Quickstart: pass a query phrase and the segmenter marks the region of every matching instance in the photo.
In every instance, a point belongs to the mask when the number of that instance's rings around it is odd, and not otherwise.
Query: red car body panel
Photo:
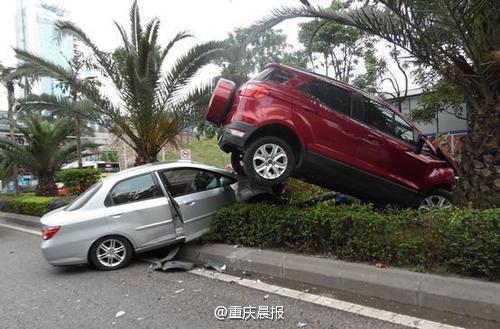
[[[431,145],[427,145],[429,151],[416,154],[415,145],[371,126],[359,119],[354,118],[326,105],[306,94],[302,89],[305,84],[318,80],[339,87],[365,102],[370,101],[393,111],[393,118],[397,117],[418,133],[415,125],[391,105],[359,89],[337,81],[297,69],[272,63],[265,68],[280,68],[292,77],[283,83],[268,81],[251,80],[236,90],[227,114],[223,120],[222,126],[227,127],[238,125],[246,132],[243,140],[235,140],[233,136],[223,136],[220,147],[229,152],[235,148],[244,149],[245,143],[264,127],[277,126],[285,127],[292,131],[300,142],[302,152],[298,167],[294,172],[295,176],[329,187],[339,186],[361,196],[370,194],[363,191],[363,183],[351,180],[338,184],[344,177],[338,175],[349,175],[351,168],[355,174],[381,184],[397,185],[396,190],[408,191],[416,195],[423,195],[437,188],[452,189],[457,169],[453,160],[443,155]],[[307,161],[319,161],[317,169]],[[321,179],[329,179],[333,182],[322,183]],[[322,178],[318,175],[315,171],[322,172]],[[354,104],[355,100],[351,97],[350,104]],[[376,186],[371,194],[378,190]]]

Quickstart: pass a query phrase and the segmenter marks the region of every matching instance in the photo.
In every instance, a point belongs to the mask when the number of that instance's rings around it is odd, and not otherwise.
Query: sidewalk
[[[468,315],[489,320],[500,321],[500,284],[471,279],[466,279],[414,272],[393,268],[379,268],[364,264],[352,263],[330,259],[248,248],[236,248],[230,245],[213,244],[209,245],[186,245],[181,251],[181,257],[188,259],[199,265],[204,264],[208,259],[225,264],[229,267],[237,270],[252,272],[323,287],[337,289],[353,293],[395,301],[402,303]]]
[[[0,212],[0,221],[2,221],[6,223],[24,225],[22,226],[27,226],[35,228],[41,228],[40,217],[27,215],[18,214],[5,212]]]

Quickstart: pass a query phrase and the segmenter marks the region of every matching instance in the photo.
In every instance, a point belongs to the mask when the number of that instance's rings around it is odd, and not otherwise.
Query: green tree
[[[15,142],[16,140],[14,127],[11,121],[14,119],[15,105],[15,81],[9,77],[15,69],[7,67],[0,64],[0,82],[5,88],[7,92],[7,99],[8,103],[7,118],[9,121],[9,134],[11,141]],[[16,196],[20,193],[20,189],[18,179],[19,169],[15,163],[11,164],[6,164],[4,165],[10,169],[5,173],[9,173],[14,182]],[[1,161],[4,163],[6,161]]]
[[[231,33],[224,42],[226,50],[225,57],[217,61],[222,68],[221,76],[235,82],[239,85],[247,81],[250,77],[263,69],[268,63],[275,62],[296,66],[305,67],[307,59],[303,52],[293,52],[290,45],[286,43],[286,37],[281,30],[268,29],[259,33],[252,33],[252,29],[248,28],[240,28]]]
[[[461,165],[462,171],[455,200],[462,204],[485,208],[498,206],[500,202],[500,159],[498,151],[499,143],[500,111],[500,23],[500,12],[497,0],[368,0],[360,7],[341,12],[335,12],[328,8],[315,8],[308,6],[294,8],[288,7],[276,9],[260,23],[259,29],[267,29],[287,19],[299,17],[317,18],[357,28],[370,34],[378,36],[396,45],[413,56],[416,61],[436,72],[451,85],[461,90],[468,105],[469,132],[465,139]]]
[[[16,74],[23,75],[48,76],[67,84],[71,90],[92,102],[92,107],[82,109],[82,116],[105,127],[133,148],[136,153],[136,165],[157,161],[157,156],[162,147],[184,129],[199,119],[211,93],[211,87],[207,85],[187,89],[200,69],[222,54],[222,42],[211,41],[194,46],[176,60],[167,71],[164,64],[173,47],[180,41],[192,36],[186,32],[179,32],[165,46],[161,46],[158,41],[160,22],[157,18],[153,18],[143,27],[137,4],[134,0],[130,13],[130,29],[128,33],[122,25],[116,24],[121,39],[122,45],[112,53],[108,53],[98,48],[85,32],[71,22],[61,21],[56,24],[57,29],[62,33],[71,35],[91,51],[96,71],[99,75],[101,84],[97,86],[86,80],[77,77],[69,70],[46,59],[16,48],[17,56],[21,61]],[[110,97],[106,91],[112,87],[117,97]]]
[[[25,144],[19,144],[7,138],[0,138],[0,148],[2,155],[8,159],[10,163],[15,163],[28,170],[38,178],[38,184],[36,190],[37,195],[49,196],[50,195],[57,195],[57,189],[54,178],[56,173],[64,163],[70,162],[76,159],[76,142],[68,140],[68,137],[74,135],[76,131],[74,121],[70,119],[59,119],[53,123],[43,119],[39,116],[34,114],[24,116],[20,115],[18,119],[12,122],[16,130],[22,134],[25,140]],[[94,148],[96,144],[90,143],[82,143],[82,148]]]

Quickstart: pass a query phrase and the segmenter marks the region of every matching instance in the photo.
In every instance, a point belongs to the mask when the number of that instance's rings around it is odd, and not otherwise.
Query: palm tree
[[[18,131],[23,134],[25,140],[25,144],[19,144],[6,138],[0,138],[0,148],[3,157],[7,158],[9,162],[14,163],[28,170],[38,178],[38,185],[36,189],[37,195],[57,195],[57,189],[54,178],[56,172],[60,169],[63,164],[70,162],[76,159],[76,143],[73,141],[69,142],[68,136],[74,136],[76,131],[74,121],[68,118],[59,119],[53,122],[43,119],[38,115],[30,114],[29,115],[21,116],[13,124]],[[93,148],[97,146],[93,143],[85,142],[81,144],[83,148]]]
[[[13,69],[4,66],[0,64],[0,82],[5,86],[7,93],[8,106],[7,117],[9,121],[13,120],[14,115],[15,99],[15,84],[13,80],[7,77],[12,73]],[[18,168],[16,164],[11,164],[9,172],[12,179],[13,177],[15,194],[18,195],[20,192],[18,177]],[[12,141],[15,142],[15,135],[14,126],[9,122],[9,134]]]
[[[72,89],[92,102],[92,107],[82,110],[81,114],[87,119],[101,125],[122,139],[134,149],[137,155],[135,164],[140,164],[157,161],[157,155],[166,144],[181,131],[190,126],[201,117],[201,109],[206,106],[211,90],[209,85],[200,86],[187,91],[186,87],[191,85],[193,79],[200,69],[223,54],[222,42],[212,41],[196,45],[179,57],[167,72],[164,63],[171,50],[178,42],[192,36],[186,32],[179,32],[163,48],[158,42],[160,22],[156,17],[152,19],[143,27],[136,1],[134,1],[130,11],[131,28],[128,32],[121,25],[115,24],[121,37],[122,45],[112,53],[107,53],[99,49],[83,31],[71,22],[61,21],[56,24],[57,29],[62,33],[71,35],[88,48],[91,52],[103,86],[112,86],[118,97],[111,97],[104,92],[104,87],[96,86],[71,74],[68,70],[48,60],[20,49],[16,49],[17,56],[22,62],[15,74],[22,75],[48,76],[65,83]]]
[[[297,7],[284,7],[276,9],[259,23],[257,30],[267,29],[285,20],[300,17],[316,18],[358,28],[372,35],[378,36],[407,51],[423,66],[429,68],[464,93],[468,107],[469,132],[465,139],[461,165],[462,172],[457,191],[457,201],[461,204],[484,208],[498,206],[500,202],[500,158],[498,153],[500,133],[500,23],[500,12],[497,0],[366,0],[363,6],[342,12],[335,12],[328,8],[307,6]]]

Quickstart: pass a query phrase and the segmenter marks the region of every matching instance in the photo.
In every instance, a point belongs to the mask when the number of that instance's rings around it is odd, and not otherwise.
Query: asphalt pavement
[[[101,272],[87,266],[79,267],[55,268],[44,261],[39,249],[40,237],[0,227],[0,329],[25,328],[81,328],[278,328],[368,328],[372,329],[407,328],[381,321],[296,300],[251,289],[232,283],[218,281],[184,272],[151,272],[146,263],[134,262],[128,268],[111,272]],[[228,308],[233,305],[233,310],[251,306],[283,307],[283,320],[217,320],[213,312],[220,306]]]

